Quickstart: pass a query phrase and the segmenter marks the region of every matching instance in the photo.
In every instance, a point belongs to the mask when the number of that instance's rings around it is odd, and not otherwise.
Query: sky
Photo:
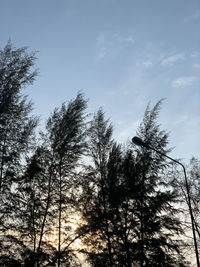
[[[29,46],[29,51],[38,51],[36,65],[40,73],[33,85],[26,88],[25,93],[29,95],[34,103],[34,113],[41,116],[41,128],[51,111],[63,102],[74,98],[79,90],[83,91],[89,100],[88,107],[88,112],[93,113],[100,107],[104,109],[106,117],[110,118],[114,126],[114,136],[118,142],[124,143],[135,135],[137,128],[142,120],[147,104],[155,105],[160,99],[164,98],[160,114],[159,121],[161,128],[169,132],[169,146],[174,148],[170,156],[177,158],[182,158],[186,163],[193,156],[200,158],[200,110],[199,106],[200,100],[200,0],[194,0],[100,0],[17,0],[0,0],[0,48],[2,49],[10,39],[15,47]]]

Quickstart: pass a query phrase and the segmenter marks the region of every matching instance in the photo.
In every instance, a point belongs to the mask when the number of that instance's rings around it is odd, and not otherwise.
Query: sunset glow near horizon
[[[75,232],[77,229],[82,223],[83,222],[80,214],[76,213],[75,213],[69,218],[68,219],[68,223],[62,223],[61,232],[61,240],[62,240],[67,237],[65,235],[66,233],[69,239],[68,242],[63,242],[65,246],[61,246],[61,250],[65,249],[68,245],[74,252],[75,253],[78,260],[82,265],[82,267],[86,267],[91,266],[87,263],[86,258],[86,256],[79,252],[82,249],[86,248],[86,245],[82,243],[82,242],[80,238],[75,239],[72,243],[71,241],[75,238]],[[50,244],[57,249],[58,245],[58,231],[56,226],[56,224],[54,229],[50,231],[48,235],[44,236],[44,240],[48,243]],[[65,231],[67,227],[68,231]]]

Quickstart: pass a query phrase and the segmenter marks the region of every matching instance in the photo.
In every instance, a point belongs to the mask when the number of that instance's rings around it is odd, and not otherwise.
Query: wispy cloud
[[[140,62],[139,61],[138,65],[145,68],[149,68],[153,66],[153,64],[151,60],[148,60]]]
[[[188,86],[190,86],[195,82],[199,80],[197,77],[193,76],[182,76],[184,77],[180,77],[176,79],[173,81],[172,82],[172,87],[177,88],[182,88]]]
[[[200,19],[200,9],[196,9],[198,10],[194,11],[194,13],[185,18],[184,21],[186,23],[192,22],[192,21]]]
[[[106,36],[105,33],[101,32],[98,36],[97,39],[96,39],[99,50],[98,53],[98,57],[99,59],[103,59],[105,57],[107,50]]]
[[[165,66],[166,65],[172,64],[179,60],[183,60],[185,59],[185,55],[182,53],[177,53],[179,54],[175,54],[171,56],[165,58],[161,61],[161,65]]]
[[[196,58],[200,57],[200,52],[193,52],[191,55],[192,58]]]
[[[98,59],[102,59],[106,57],[105,56],[112,54],[113,55],[117,55],[121,49],[122,49],[128,45],[133,45],[135,42],[136,41],[133,35],[129,35],[123,36],[117,33],[111,34],[109,34],[105,32],[102,32],[97,36],[96,41],[98,48]]]
[[[192,66],[195,66],[193,67],[199,69],[200,67],[200,63],[196,63]]]
[[[128,35],[124,40],[125,40],[125,42],[131,43],[135,43],[136,40],[135,39],[132,35]]]

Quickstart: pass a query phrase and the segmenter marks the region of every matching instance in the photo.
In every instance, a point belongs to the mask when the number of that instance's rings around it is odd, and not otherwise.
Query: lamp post
[[[197,242],[196,237],[194,222],[194,218],[191,205],[191,201],[189,189],[188,182],[186,174],[186,171],[184,165],[178,161],[168,156],[163,153],[152,147],[146,143],[141,139],[138,137],[136,136],[132,138],[132,142],[137,145],[140,146],[144,147],[148,149],[150,149],[167,158],[182,166],[184,172],[185,182],[187,194],[187,202],[189,207],[189,211],[191,219],[192,229],[193,233],[193,237],[195,249],[196,257],[197,267],[200,267],[199,257],[198,250]]]

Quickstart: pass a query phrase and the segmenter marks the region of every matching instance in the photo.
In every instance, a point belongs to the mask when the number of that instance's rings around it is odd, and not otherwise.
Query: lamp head
[[[145,142],[144,143],[142,139],[136,136],[132,138],[132,142],[137,145],[140,146],[142,146],[148,148],[149,147]]]

